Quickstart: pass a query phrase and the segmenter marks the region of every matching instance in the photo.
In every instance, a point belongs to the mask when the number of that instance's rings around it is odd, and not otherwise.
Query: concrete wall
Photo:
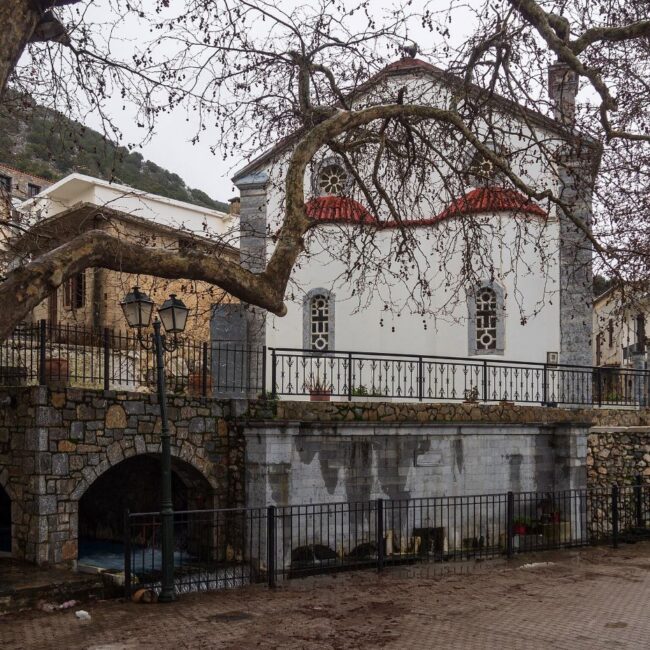
[[[353,422],[327,426],[319,423],[250,423],[244,430],[246,441],[246,481],[247,503],[251,506],[362,501],[380,498],[403,499],[529,491],[548,491],[586,487],[585,456],[588,427],[511,424],[391,423],[376,424]]]

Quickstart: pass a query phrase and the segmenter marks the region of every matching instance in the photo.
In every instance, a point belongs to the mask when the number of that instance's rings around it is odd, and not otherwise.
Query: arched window
[[[503,288],[493,282],[486,282],[479,286],[468,301],[469,325],[468,339],[470,355],[503,354],[505,347],[505,330],[504,326],[505,314],[504,295]]]
[[[303,304],[303,348],[320,352],[334,350],[334,301],[333,294],[329,291],[320,288],[311,290],[305,297]]]

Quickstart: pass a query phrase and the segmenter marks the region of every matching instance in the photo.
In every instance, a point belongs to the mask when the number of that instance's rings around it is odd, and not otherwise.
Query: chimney
[[[554,118],[564,124],[569,125],[573,124],[575,120],[576,98],[578,87],[578,75],[564,63],[557,62],[549,66],[548,75],[548,92],[553,108]]]
[[[240,197],[234,197],[229,200],[229,214],[234,216],[240,214]]]

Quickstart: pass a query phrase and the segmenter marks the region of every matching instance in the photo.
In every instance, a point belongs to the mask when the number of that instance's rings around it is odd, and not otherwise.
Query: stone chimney
[[[241,202],[239,196],[229,199],[229,214],[235,216],[240,215],[240,208]]]
[[[576,99],[578,87],[578,75],[564,63],[557,62],[549,66],[548,75],[548,91],[549,97],[553,106],[554,118],[564,124],[569,125],[573,123],[575,119]]]

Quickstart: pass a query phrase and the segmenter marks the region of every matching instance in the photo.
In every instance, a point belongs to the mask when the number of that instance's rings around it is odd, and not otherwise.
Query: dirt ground
[[[297,580],[273,591],[260,587],[185,596],[174,604],[139,605],[117,601],[98,602],[86,607],[92,617],[90,621],[77,621],[73,610],[55,612],[25,611],[0,617],[0,649],[16,648],[113,650],[143,648],[212,648],[245,649],[249,648],[316,649],[378,648],[611,649],[650,648],[650,543],[640,543],[615,550],[603,548],[522,556],[510,563],[498,562],[453,567],[443,572],[433,565],[421,565],[408,569],[388,569],[381,575],[368,571]]]

